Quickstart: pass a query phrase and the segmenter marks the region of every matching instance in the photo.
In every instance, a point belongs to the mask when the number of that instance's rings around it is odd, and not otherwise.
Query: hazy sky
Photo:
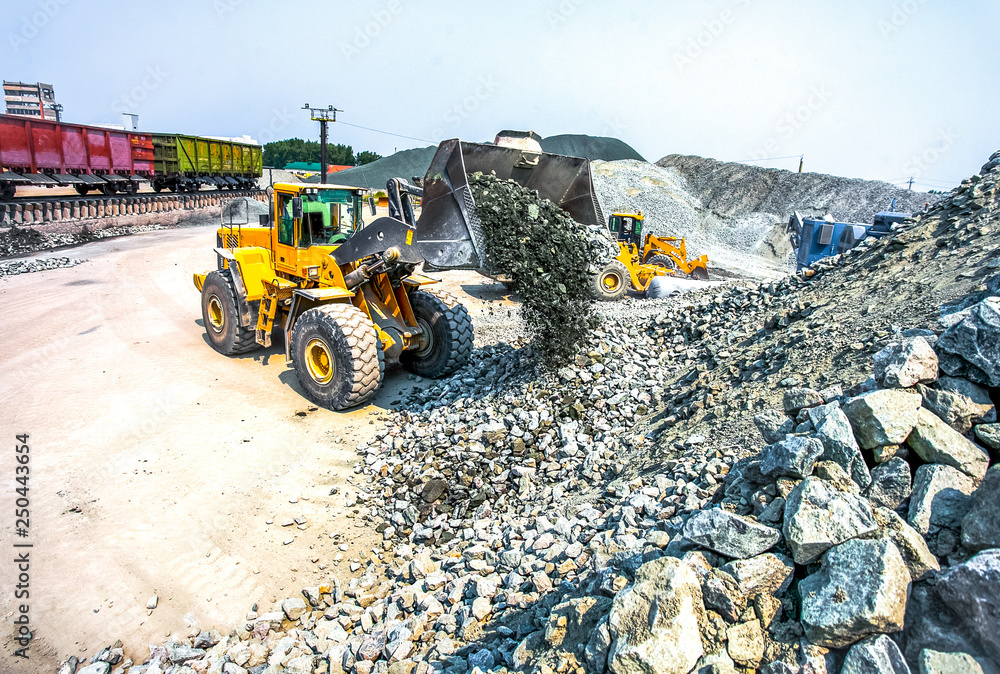
[[[573,132],[622,138],[651,161],[675,152],[735,161],[805,154],[805,170],[894,181],[916,176],[920,187],[945,187],[975,172],[1000,145],[1000,60],[996,55],[1000,2],[985,0],[757,0],[687,1],[511,0],[504,2],[432,2],[428,0],[324,1],[205,0],[104,2],[80,0],[5,0],[0,26],[0,77],[52,83],[66,121],[121,123],[121,111],[138,112],[140,129],[229,136],[248,134],[262,142],[290,137],[318,138],[318,127],[300,107],[305,103],[342,108],[330,140],[385,154],[451,137],[490,141],[499,129],[531,129],[544,136]],[[759,162],[763,166],[796,169],[798,158]],[[412,138],[390,136],[346,125],[360,125]]]

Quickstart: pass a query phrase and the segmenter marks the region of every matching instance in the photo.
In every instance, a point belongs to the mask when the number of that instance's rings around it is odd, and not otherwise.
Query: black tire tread
[[[307,376],[304,363],[299,362],[299,342],[304,328],[318,323],[335,342],[329,346],[337,352],[345,345],[350,351],[349,356],[352,366],[349,380],[325,399],[310,395],[315,402],[339,410],[358,405],[372,397],[381,385],[385,367],[381,343],[374,325],[365,313],[351,304],[327,304],[312,309],[300,315],[295,325],[291,348],[293,365],[302,382]],[[338,363],[338,376],[346,376],[342,363]],[[340,332],[345,342],[340,342],[335,335]],[[309,387],[303,381],[303,387],[311,394]]]
[[[224,351],[220,350],[225,355],[239,355],[253,351],[261,347],[256,341],[256,313],[255,306],[259,308],[259,302],[250,302],[252,326],[243,328],[239,321],[239,314],[231,269],[226,268],[211,272],[206,277],[205,286],[209,285],[210,280],[216,277],[216,281],[229,291],[221,298],[226,305],[227,320],[235,329],[234,343],[230,349]],[[206,320],[206,331],[210,330]]]
[[[602,301],[616,301],[624,297],[628,290],[631,280],[631,276],[625,264],[616,259],[612,259],[599,273],[592,277],[591,284],[591,291],[595,299]],[[600,280],[609,269],[614,269],[619,272],[622,278],[622,283],[620,288],[612,293],[605,291]]]
[[[439,289],[424,289],[413,291],[409,296],[411,304],[416,312],[419,305],[424,305],[433,315],[437,312],[447,324],[447,334],[451,336],[447,358],[432,370],[421,367],[412,357],[411,352],[404,352],[401,357],[401,361],[404,366],[417,374],[434,378],[445,376],[454,372],[468,363],[473,349],[474,341],[474,329],[472,320],[466,307],[452,293]]]

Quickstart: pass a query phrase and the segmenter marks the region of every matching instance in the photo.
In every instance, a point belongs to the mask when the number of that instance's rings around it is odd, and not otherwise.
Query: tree
[[[315,141],[306,141],[296,138],[264,144],[263,157],[263,165],[282,168],[290,162],[320,163],[320,144]],[[328,164],[355,166],[355,159],[352,146],[347,145],[327,143]]]
[[[368,150],[360,152],[356,156],[356,164],[357,166],[368,164],[382,158],[380,154]]]

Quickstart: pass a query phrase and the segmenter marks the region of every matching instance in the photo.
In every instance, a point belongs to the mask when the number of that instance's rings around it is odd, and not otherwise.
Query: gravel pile
[[[67,257],[55,257],[51,258],[45,258],[22,260],[16,260],[0,262],[0,277],[5,276],[10,276],[59,268],[72,267],[87,261],[84,259],[79,259]]]
[[[994,504],[1000,496],[1000,432],[991,398],[999,394],[1000,172],[973,177],[901,232],[824,261],[814,270],[770,283],[735,283],[652,304],[632,317],[613,310],[563,368],[541,371],[532,349],[481,347],[464,370],[400,401],[400,410],[385,413],[386,429],[360,448],[356,473],[368,480],[343,497],[356,518],[380,531],[383,541],[348,583],[313,587],[260,613],[254,612],[227,636],[199,631],[186,640],[152,648],[146,671],[192,671],[392,674],[487,672],[727,672],[996,671],[1000,528]],[[107,674],[113,659],[125,673],[124,654],[112,647],[95,657],[91,674]]]
[[[14,226],[0,230],[0,258],[21,255],[38,251],[55,249],[60,247],[77,245],[101,239],[134,234],[165,228],[161,225],[153,224],[151,225],[112,227],[95,230],[84,229],[76,233],[43,233],[31,228],[19,228]]]
[[[841,221],[870,222],[876,212],[887,209],[892,199],[897,198],[897,210],[916,212],[937,196],[897,189],[887,183],[851,179],[812,173],[796,173],[688,156],[670,155],[653,165],[637,161],[593,162],[592,168],[596,190],[605,212],[642,210],[646,217],[646,231],[656,235],[686,237],[690,257],[708,253],[711,267],[742,277],[764,279],[775,278],[794,270],[794,254],[787,225],[790,216],[797,211],[808,217],[822,217],[829,214]]]

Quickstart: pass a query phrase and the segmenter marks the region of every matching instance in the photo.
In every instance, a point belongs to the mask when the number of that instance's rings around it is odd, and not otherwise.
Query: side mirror
[[[297,219],[301,219],[303,216],[303,201],[301,197],[294,197],[291,204],[292,206],[292,212],[293,218]]]
[[[368,197],[368,202],[370,210],[372,217],[374,217],[377,215],[376,208],[376,202],[374,196],[370,194]]]
[[[270,216],[267,214],[259,214],[259,226],[264,227],[270,227]]]

